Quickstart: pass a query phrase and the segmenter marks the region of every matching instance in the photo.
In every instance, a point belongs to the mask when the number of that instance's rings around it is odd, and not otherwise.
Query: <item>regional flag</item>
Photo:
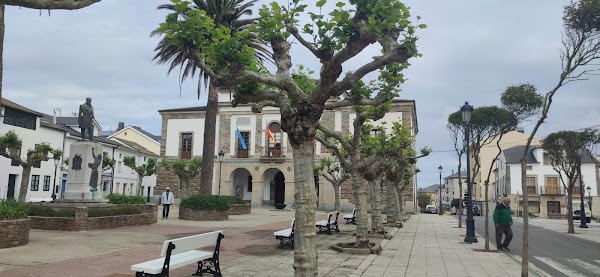
[[[268,130],[268,136],[272,141],[275,146],[276,144],[276,142],[274,137],[271,131],[270,130],[269,128]]]
[[[247,150],[247,147],[245,142],[239,130],[239,128],[235,128],[237,129],[237,136],[240,141],[241,145],[244,150]]]

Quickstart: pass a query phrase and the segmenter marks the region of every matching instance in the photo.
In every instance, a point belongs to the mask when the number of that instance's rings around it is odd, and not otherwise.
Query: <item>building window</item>
[[[526,170],[530,170],[529,171],[533,170],[532,167],[533,166],[526,166]]]
[[[118,163],[118,172],[121,172],[122,170],[122,163],[120,160]]]
[[[182,159],[191,159],[192,153],[192,141],[193,137],[192,133],[182,133],[181,151],[180,155]]]
[[[252,192],[252,176],[248,176],[247,190],[248,192]]]
[[[526,177],[527,183],[527,188],[528,194],[532,195],[536,195],[537,194],[536,187],[536,178],[534,177],[528,177],[530,176]]]
[[[107,190],[109,186],[109,181],[105,181],[103,184],[103,191],[107,191]]]
[[[147,157],[144,157],[144,161],[148,160],[147,159]]]
[[[41,161],[38,162],[33,165],[34,168],[40,168],[41,166]]]
[[[43,191],[49,191],[50,185],[50,176],[44,176]]]
[[[552,177],[547,177],[545,178],[546,194],[559,194],[558,177],[554,177],[556,176]]]
[[[543,165],[551,165],[551,162],[550,158],[549,153],[543,153]]]
[[[19,162],[15,160],[11,160],[11,166],[20,166]]]
[[[31,182],[31,191],[38,191],[39,189],[39,182],[40,176],[38,175],[32,175]]]
[[[267,132],[268,150],[267,156],[269,157],[273,157],[277,158],[281,157],[281,140],[282,136],[281,127],[280,123],[276,122],[274,122],[269,125]],[[272,141],[274,140],[269,137],[269,129],[273,136],[275,143]]]
[[[4,119],[3,123],[6,124],[33,130],[36,130],[37,116],[21,111],[9,108],[5,109]]]
[[[240,132],[241,135],[247,147],[245,148],[247,149],[243,149],[241,142],[241,141],[238,137],[237,140],[237,158],[247,158],[249,157],[250,137],[250,133],[246,131],[247,132]]]

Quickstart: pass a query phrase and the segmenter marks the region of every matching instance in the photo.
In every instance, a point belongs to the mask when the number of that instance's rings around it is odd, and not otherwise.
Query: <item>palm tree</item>
[[[157,64],[169,64],[168,75],[174,68],[178,68],[182,69],[180,82],[182,83],[187,77],[192,76],[192,79],[198,72],[198,99],[200,96],[200,91],[202,80],[208,87],[208,97],[205,121],[203,153],[202,156],[204,163],[201,173],[200,189],[200,193],[206,194],[210,194],[212,190],[212,182],[214,162],[216,118],[218,110],[218,94],[219,88],[214,86],[208,76],[197,66],[195,61],[187,58],[186,53],[178,49],[177,46],[170,45],[167,38],[164,36],[155,49],[156,54],[153,60],[157,60]],[[200,10],[204,10],[207,16],[212,18],[216,26],[225,26],[235,31],[240,31],[249,27],[257,19],[251,18],[241,19],[242,16],[251,16],[252,12],[251,8],[257,0],[194,0],[192,9]],[[271,61],[271,53],[265,45],[257,41],[253,41],[251,45],[256,50],[255,53],[258,59],[265,61]],[[159,5],[157,9],[163,9],[175,11],[175,6],[172,4]],[[150,36],[158,35],[158,31],[153,31]]]

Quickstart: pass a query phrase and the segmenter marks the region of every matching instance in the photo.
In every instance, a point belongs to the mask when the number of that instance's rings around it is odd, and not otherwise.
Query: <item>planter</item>
[[[27,244],[29,240],[30,219],[26,218],[25,219],[5,220],[0,221],[0,248],[7,248],[14,247]]]
[[[341,252],[351,254],[367,255],[372,254],[379,254],[382,250],[382,246],[378,243],[369,243],[369,248],[355,248],[353,242],[348,243],[344,242],[345,243],[337,243],[333,245],[331,245],[331,249]]]
[[[251,204],[235,204],[230,206],[232,207],[228,210],[227,210],[229,215],[236,215],[251,214]]]
[[[194,209],[179,207],[179,219],[185,220],[202,221],[220,221],[227,220],[229,215],[229,210],[194,210]]]
[[[274,205],[276,209],[280,210],[285,208],[287,205],[288,204],[279,203],[275,203]]]

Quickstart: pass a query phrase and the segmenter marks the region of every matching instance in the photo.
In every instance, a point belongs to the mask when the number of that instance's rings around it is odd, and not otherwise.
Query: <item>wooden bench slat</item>
[[[221,229],[220,231],[216,231],[187,237],[164,241],[163,246],[161,253],[161,257],[164,257],[166,254],[169,242],[173,242],[177,247],[172,251],[172,255],[182,253],[190,250],[194,250],[200,248],[208,246],[215,245],[218,237],[218,235],[222,233]]]
[[[277,236],[290,237],[292,232],[292,228],[288,228],[288,229],[281,230],[276,232],[274,232],[274,236]]]
[[[187,264],[194,263],[198,261],[210,258],[213,256],[213,252],[200,251],[196,250],[192,250],[182,253],[177,254],[171,256],[170,263],[170,268],[172,269],[187,265]],[[160,273],[164,264],[165,257],[161,257],[153,260],[130,266],[132,271],[149,273],[154,274]]]

